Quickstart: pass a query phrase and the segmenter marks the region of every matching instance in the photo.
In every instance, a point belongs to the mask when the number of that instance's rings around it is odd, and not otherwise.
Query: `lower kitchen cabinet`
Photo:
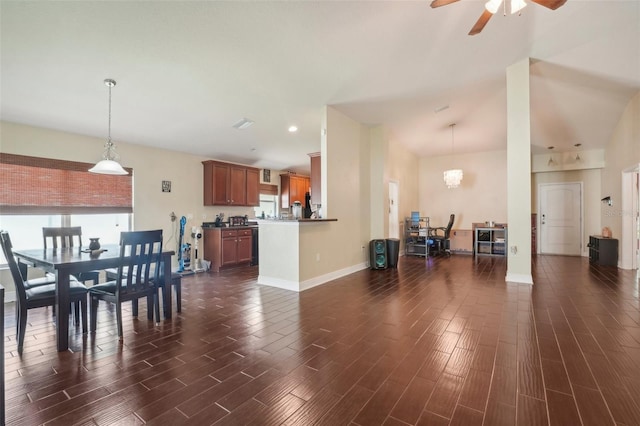
[[[236,228],[203,228],[203,246],[204,250],[203,257],[206,260],[211,262],[211,270],[217,272],[223,268],[231,267],[250,264],[252,260],[252,228],[248,227]]]

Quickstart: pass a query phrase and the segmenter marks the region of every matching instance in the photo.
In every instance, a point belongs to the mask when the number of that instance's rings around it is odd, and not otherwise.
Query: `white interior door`
[[[399,238],[399,230],[398,207],[398,182],[390,181],[389,184],[389,238]]]
[[[558,183],[556,184],[540,184],[538,189],[539,193],[539,223],[540,253],[545,254],[574,255],[581,255],[582,227],[582,183]]]

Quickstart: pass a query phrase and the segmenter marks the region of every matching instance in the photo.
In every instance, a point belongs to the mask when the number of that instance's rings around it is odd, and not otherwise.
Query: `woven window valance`
[[[99,213],[131,213],[133,209],[133,169],[125,168],[130,175],[104,175],[89,173],[88,169],[94,165],[87,163],[27,156],[4,153],[0,153],[0,214],[76,214]]]

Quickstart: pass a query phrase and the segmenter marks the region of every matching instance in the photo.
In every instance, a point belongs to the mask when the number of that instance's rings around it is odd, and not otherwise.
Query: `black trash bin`
[[[386,241],[388,261],[388,267],[397,268],[399,253],[400,244],[400,240],[396,238],[387,238]]]

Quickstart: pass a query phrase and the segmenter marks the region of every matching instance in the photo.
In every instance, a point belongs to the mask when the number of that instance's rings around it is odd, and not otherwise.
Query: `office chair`
[[[451,231],[455,218],[455,214],[451,214],[447,227],[430,228],[430,233],[429,238],[434,242],[432,243],[436,246],[436,250],[435,254],[445,254],[449,257],[451,255],[450,246],[450,235]]]

